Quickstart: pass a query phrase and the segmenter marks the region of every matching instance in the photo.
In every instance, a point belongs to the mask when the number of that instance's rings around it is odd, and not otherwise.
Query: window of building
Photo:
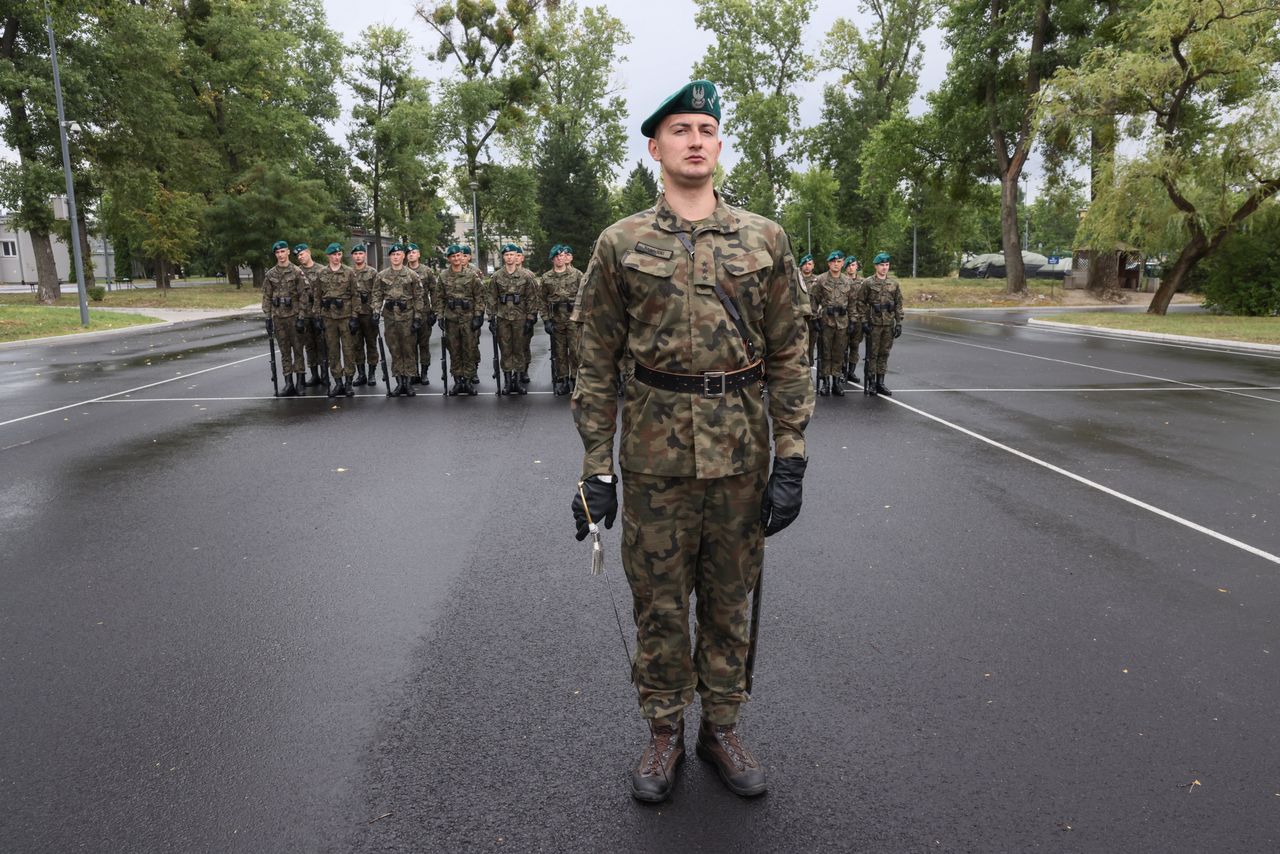
[[[16,241],[9,240],[0,241],[0,256],[7,257],[16,257],[17,251]]]

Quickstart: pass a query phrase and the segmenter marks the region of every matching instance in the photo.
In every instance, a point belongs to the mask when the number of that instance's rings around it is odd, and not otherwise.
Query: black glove
[[[821,321],[819,317],[815,317],[811,319],[810,324],[813,332],[818,334],[821,330]]]
[[[807,464],[807,459],[796,457],[775,458],[772,471],[763,498],[761,510],[761,521],[764,528],[764,536],[767,537],[784,529],[796,519],[801,508],[802,498],[802,480]]]
[[[303,318],[300,316],[295,319],[295,330],[300,333],[305,330],[305,323]]]
[[[850,323],[847,328],[847,333],[851,336],[855,334],[857,328],[856,324]]]
[[[523,328],[523,334],[526,336],[531,336],[533,332],[535,324],[535,320],[532,318],[527,318],[524,323]]]
[[[553,335],[555,331],[555,324],[549,319],[544,319],[543,325],[545,332],[549,335]]]
[[[359,323],[357,318],[353,317],[348,319],[348,328],[350,333],[355,334],[359,332]]]
[[[442,332],[446,331],[446,327],[447,323],[445,318],[442,315],[438,320],[438,325]]]
[[[323,322],[320,317],[316,317],[312,319],[312,327],[314,331],[319,332],[323,331]]]
[[[895,324],[893,330],[892,337],[895,339],[901,336],[902,332],[902,328],[901,324]]]
[[[477,332],[482,328],[484,321],[483,315],[475,315],[471,321],[471,330]]]
[[[488,323],[488,328],[491,333],[496,333],[496,316],[490,315]]]
[[[604,528],[612,528],[618,512],[618,504],[616,491],[617,485],[616,478],[611,478],[609,482],[602,480],[600,476],[594,475],[584,480],[581,491],[586,496],[587,508],[583,509],[582,496],[576,489],[571,506],[576,526],[576,539],[580,541],[586,538],[589,533],[589,527],[587,519],[587,511],[589,509],[591,520],[599,524],[603,521]]]
[[[870,322],[864,321],[862,324],[862,329],[864,334],[870,334],[872,328]]]
[[[381,317],[381,313],[375,310],[372,314],[372,320],[375,326],[380,322]]]
[[[272,335],[274,332],[274,326],[272,318],[267,317],[265,322],[266,326],[266,331],[268,335]]]
[[[429,327],[436,324],[438,317],[437,313],[433,311],[427,312],[427,320],[426,322]]]
[[[415,317],[411,322],[410,326],[411,330],[414,334],[419,334],[423,326],[422,320]]]

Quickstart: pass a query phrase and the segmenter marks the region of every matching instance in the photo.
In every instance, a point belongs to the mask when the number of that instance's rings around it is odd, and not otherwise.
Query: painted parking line
[[[1271,553],[1121,492],[969,429],[889,396],[882,399],[979,441],[1108,495],[1275,564],[1280,565],[1280,556]]]
[[[969,347],[1082,368],[1171,384],[1274,403],[1280,403],[1280,399],[1250,394],[1235,388],[1219,388],[1136,372],[1117,369],[1045,356],[1014,350],[969,342],[932,334],[912,330],[911,336],[933,340],[943,343]]]

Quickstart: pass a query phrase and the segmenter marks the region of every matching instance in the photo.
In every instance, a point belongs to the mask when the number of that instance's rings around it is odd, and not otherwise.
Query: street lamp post
[[[812,216],[811,212],[806,212],[808,237],[808,248],[807,250],[808,254],[812,255]]]
[[[48,3],[46,1],[46,25],[51,55],[56,107],[60,136],[62,158],[67,194],[72,254],[78,290],[81,324],[86,328],[89,324],[87,293],[85,287],[74,186],[70,163],[67,129],[69,124],[65,119],[57,56],[56,46]]]
[[[478,204],[477,200],[478,182],[473,180],[469,183],[473,198],[473,225],[475,233],[476,247],[477,257],[482,251],[482,244],[478,214]],[[483,265],[483,256],[476,259]]]

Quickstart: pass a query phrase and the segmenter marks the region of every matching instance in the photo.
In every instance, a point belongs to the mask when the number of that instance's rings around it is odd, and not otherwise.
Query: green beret
[[[359,252],[367,252],[365,244],[361,243],[357,243],[352,247],[351,251],[353,254]]]
[[[839,250],[833,250],[827,257],[827,262],[829,263],[836,260],[843,260],[846,254]]]
[[[294,246],[293,251],[296,254],[309,249],[309,245],[304,243],[300,243]]]
[[[573,248],[569,245],[565,244],[561,246],[561,251],[568,254],[573,254]]]
[[[874,257],[873,262],[874,264],[891,263],[892,259],[888,253],[884,252],[880,252]]]
[[[415,243],[410,242],[406,244],[406,251],[420,251],[419,246]]]
[[[721,102],[714,83],[704,80],[696,80],[689,83],[667,98],[641,125],[642,136],[653,138],[662,119],[671,114],[703,114],[713,117],[719,122],[721,115]]]
[[[281,249],[288,249],[289,247],[286,241],[281,240],[275,242],[272,246],[272,252],[277,251]]]
[[[393,254],[397,252],[405,253],[405,248],[402,244],[398,243],[394,243],[389,247],[388,254]]]
[[[445,253],[446,257],[450,256],[454,254],[459,254],[463,253],[463,247],[458,244],[451,244],[446,248]]]
[[[552,260],[563,251],[563,247],[559,244],[555,244],[550,250],[548,256],[549,260]]]
[[[341,244],[337,242],[331,242],[325,249],[326,254],[340,253],[343,252],[343,248]]]
[[[464,254],[469,255],[473,254],[470,246],[465,244],[459,245],[459,250]]]
[[[854,255],[850,255],[846,257],[845,263],[843,269],[847,269],[857,263],[858,263],[858,259]]]
[[[501,251],[503,254],[510,252],[522,253],[520,247],[513,243],[508,243],[501,246]]]
[[[801,257],[799,261],[799,265],[802,266],[806,263],[813,262],[812,254],[806,254]]]

